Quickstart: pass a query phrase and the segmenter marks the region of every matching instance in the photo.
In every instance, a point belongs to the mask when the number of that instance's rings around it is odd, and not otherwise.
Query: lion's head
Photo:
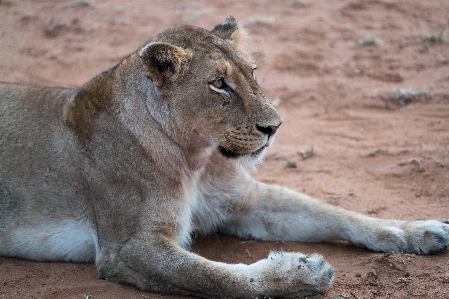
[[[145,74],[154,85],[163,100],[167,101],[176,127],[185,136],[191,139],[193,134],[197,143],[207,143],[217,148],[221,154],[228,158],[249,157],[253,158],[260,157],[265,148],[272,143],[275,132],[282,122],[282,118],[270,103],[257,84],[254,74],[255,65],[251,58],[238,48],[243,31],[234,18],[230,17],[223,23],[218,25],[211,31],[196,27],[181,25],[168,29],[142,48],[139,53]]]

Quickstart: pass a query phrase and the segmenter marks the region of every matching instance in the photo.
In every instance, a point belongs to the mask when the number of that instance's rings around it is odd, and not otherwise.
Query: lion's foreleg
[[[234,211],[234,215],[224,228],[226,232],[245,238],[253,238],[272,241],[276,240],[295,241],[317,242],[335,240],[348,240],[358,246],[366,247],[372,250],[382,252],[395,251],[424,254],[440,250],[449,244],[449,225],[434,220],[426,221],[406,221],[378,219],[321,202],[306,195],[286,188],[254,182],[253,187],[241,204]]]
[[[331,284],[334,271],[331,266],[318,255],[308,256],[298,253],[273,252],[266,258],[250,265],[242,264],[228,264],[211,261],[185,250],[178,246],[176,242],[170,239],[152,234],[144,238],[131,240],[121,248],[119,253],[100,255],[97,261],[97,267],[100,277],[116,282],[135,285],[142,289],[158,292],[186,295],[192,295],[209,298],[241,298],[299,296],[311,295],[324,290]]]

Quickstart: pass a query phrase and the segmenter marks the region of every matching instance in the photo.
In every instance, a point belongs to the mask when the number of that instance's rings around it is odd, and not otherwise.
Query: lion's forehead
[[[218,46],[214,44],[211,44],[210,52],[215,53],[211,55],[220,56],[226,62],[228,67],[232,65],[232,68],[237,68],[243,73],[251,74],[251,71],[257,66],[251,56],[242,53],[232,46],[231,44],[227,43],[226,45],[222,45]]]
[[[163,42],[167,42],[185,49],[189,49],[193,50],[193,55],[196,55],[203,59],[207,58],[213,60],[221,61],[225,60],[232,64],[243,72],[249,74],[257,66],[251,56],[241,52],[232,45],[232,43],[217,36],[212,32],[202,28],[186,25],[179,25],[168,29],[156,37],[155,41]]]

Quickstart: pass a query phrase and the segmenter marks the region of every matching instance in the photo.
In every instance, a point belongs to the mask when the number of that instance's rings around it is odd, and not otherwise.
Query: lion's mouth
[[[268,146],[267,144],[263,146],[255,151],[250,153],[244,154],[237,153],[231,150],[229,150],[221,146],[218,147],[219,152],[224,156],[227,158],[237,158],[242,156],[249,155],[253,157],[256,157],[264,151],[264,149]]]

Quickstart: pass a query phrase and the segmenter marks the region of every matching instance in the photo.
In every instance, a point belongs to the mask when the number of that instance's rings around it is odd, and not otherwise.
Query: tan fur
[[[334,270],[321,256],[273,251],[267,258],[250,265],[232,265],[210,261],[188,251],[192,230],[205,234],[221,231],[241,237],[268,240],[310,241],[347,240],[375,251],[397,251],[424,254],[440,250],[449,244],[449,226],[437,221],[412,222],[376,219],[322,203],[301,193],[253,180],[245,169],[261,161],[265,148],[271,144],[282,119],[260,90],[252,74],[254,62],[240,50],[243,32],[236,20],[231,17],[211,31],[184,25],[169,28],[111,69],[99,75],[78,89],[52,88],[10,84],[0,84],[0,255],[18,257],[40,261],[95,261],[99,277],[152,291],[205,297],[246,298],[261,296],[305,296],[325,290],[332,282]]]

